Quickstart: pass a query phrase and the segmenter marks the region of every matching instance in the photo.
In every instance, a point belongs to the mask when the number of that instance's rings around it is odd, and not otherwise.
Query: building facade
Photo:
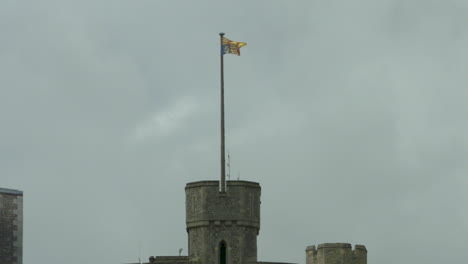
[[[21,191],[9,189],[0,188],[0,264],[22,264],[23,238],[23,194]]]

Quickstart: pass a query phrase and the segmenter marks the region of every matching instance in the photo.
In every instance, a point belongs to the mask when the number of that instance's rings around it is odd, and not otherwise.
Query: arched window
[[[221,241],[219,247],[219,264],[227,264],[226,258],[227,260],[226,247],[226,242],[225,241]]]

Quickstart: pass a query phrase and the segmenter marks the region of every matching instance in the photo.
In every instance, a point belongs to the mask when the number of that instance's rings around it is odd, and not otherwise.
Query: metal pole
[[[224,74],[223,51],[221,50],[221,55],[220,53],[221,59],[221,192],[225,192],[226,190],[225,173],[225,136],[224,115]],[[220,33],[220,40],[221,48],[222,50],[222,41],[224,34],[225,33]]]

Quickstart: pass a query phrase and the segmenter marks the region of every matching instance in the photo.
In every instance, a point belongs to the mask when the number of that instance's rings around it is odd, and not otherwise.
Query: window
[[[221,241],[219,247],[219,264],[227,264],[226,257],[227,259],[226,249],[226,245],[225,241]]]

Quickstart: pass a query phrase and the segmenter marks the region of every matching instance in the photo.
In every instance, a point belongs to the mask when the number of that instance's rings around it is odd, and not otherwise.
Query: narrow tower
[[[0,188],[0,263],[5,264],[22,264],[22,244],[23,222],[23,192],[16,190]]]
[[[186,221],[188,236],[188,244],[190,261],[201,263],[224,264],[240,264],[257,263],[257,237],[260,227],[260,200],[261,188],[258,183],[245,181],[227,181],[226,192],[219,191],[220,181],[200,181],[187,184],[185,188],[186,194]]]

